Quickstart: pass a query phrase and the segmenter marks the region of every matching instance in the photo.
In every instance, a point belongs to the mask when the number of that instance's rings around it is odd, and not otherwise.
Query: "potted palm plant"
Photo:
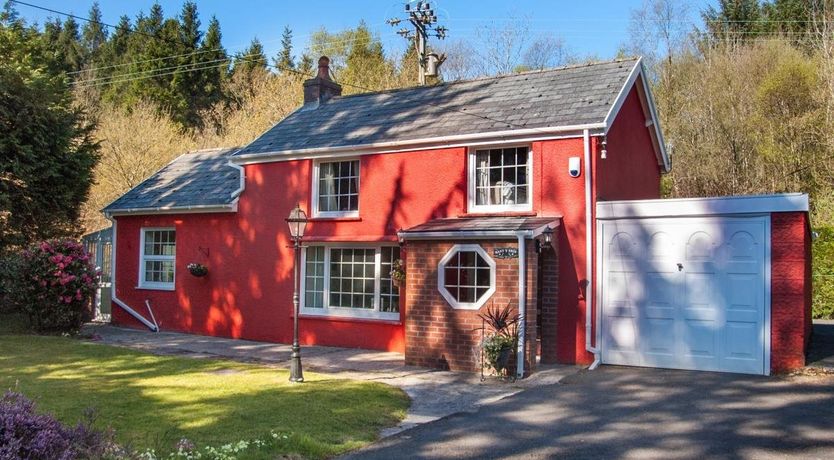
[[[484,364],[493,370],[498,376],[506,376],[510,367],[511,360],[517,348],[518,340],[518,329],[519,315],[513,311],[509,303],[502,308],[490,304],[485,312],[479,314],[485,324],[484,337],[482,343],[482,351],[484,359]]]

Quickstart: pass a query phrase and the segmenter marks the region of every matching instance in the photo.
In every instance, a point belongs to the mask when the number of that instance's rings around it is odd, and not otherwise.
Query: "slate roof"
[[[640,62],[635,58],[581,65],[488,78],[382,92],[335,97],[322,104],[309,104],[292,113],[235,155],[253,155],[305,149],[356,146],[378,143],[531,128],[555,127],[603,122],[630,74]]]
[[[233,201],[231,194],[240,186],[240,171],[228,164],[230,155],[238,148],[226,148],[195,151],[183,154],[103,209],[105,213],[123,212],[138,209],[149,209],[182,208],[192,206],[217,206],[230,205]]]
[[[444,218],[435,219],[405,230],[401,230],[400,234],[407,239],[410,234],[448,233],[478,231],[483,232],[510,233],[518,231],[535,230],[548,225],[554,228],[560,224],[561,217],[486,217]]]

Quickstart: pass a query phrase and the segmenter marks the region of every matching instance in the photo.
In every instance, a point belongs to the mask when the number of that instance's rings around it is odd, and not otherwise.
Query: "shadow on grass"
[[[139,449],[154,448],[159,452],[171,451],[178,439],[187,438],[201,447],[266,437],[272,430],[289,436],[273,453],[298,453],[308,457],[325,457],[359,447],[375,439],[380,429],[394,425],[404,417],[409,400],[399,389],[376,383],[326,379],[311,374],[305,384],[290,385],[286,371],[232,362],[149,355],[129,350],[56,337],[0,335],[0,387],[19,391],[36,401],[40,410],[50,412],[66,423],[75,423],[87,407],[96,408],[100,427],[113,426],[119,440]]]

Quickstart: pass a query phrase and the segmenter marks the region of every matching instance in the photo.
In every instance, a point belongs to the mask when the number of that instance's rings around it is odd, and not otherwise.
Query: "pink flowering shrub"
[[[98,286],[99,275],[83,245],[73,240],[53,240],[40,243],[23,252],[22,266],[18,278],[16,302],[29,317],[32,325],[37,330],[43,332],[76,332],[82,324],[84,313],[88,308]]]

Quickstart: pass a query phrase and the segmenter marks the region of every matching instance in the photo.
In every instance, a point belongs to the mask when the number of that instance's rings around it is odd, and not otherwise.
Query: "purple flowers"
[[[74,428],[66,427],[49,415],[35,413],[35,403],[18,393],[8,392],[0,399],[0,459],[46,459],[69,460],[77,458],[101,458],[118,447],[111,441],[112,433],[102,433],[92,429],[92,413],[87,413],[87,423],[80,423]]]

